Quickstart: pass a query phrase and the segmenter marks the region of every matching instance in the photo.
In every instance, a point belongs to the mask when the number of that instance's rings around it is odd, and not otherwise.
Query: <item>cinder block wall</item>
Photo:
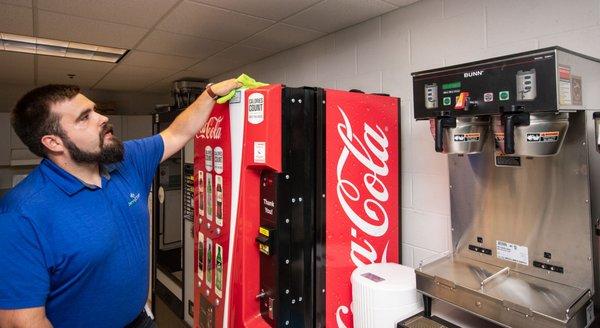
[[[357,88],[367,92],[384,92],[402,98],[402,187],[403,263],[415,267],[420,260],[451,248],[448,182],[446,157],[435,153],[427,122],[413,121],[411,72],[557,45],[592,56],[600,58],[600,0],[422,0],[406,7],[351,27],[220,76],[212,80],[227,78],[245,72],[261,81],[282,82],[290,86],[317,86],[341,89]]]

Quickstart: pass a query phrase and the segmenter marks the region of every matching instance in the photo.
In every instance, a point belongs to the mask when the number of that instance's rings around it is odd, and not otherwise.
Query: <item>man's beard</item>
[[[113,133],[113,128],[112,124],[105,124],[102,129],[99,136],[100,142],[99,146],[101,151],[97,152],[89,152],[81,149],[65,134],[61,137],[73,160],[78,163],[101,164],[109,164],[122,161],[124,156],[124,147],[122,141],[117,138],[113,135],[111,143],[107,144],[104,143],[104,138],[107,133]]]

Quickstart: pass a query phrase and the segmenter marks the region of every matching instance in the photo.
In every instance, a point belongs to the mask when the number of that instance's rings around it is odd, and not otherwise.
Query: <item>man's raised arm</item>
[[[208,119],[216,100],[210,96],[207,88],[192,104],[181,113],[167,129],[160,133],[163,139],[164,145],[164,153],[161,162],[168,158],[176,152],[183,148],[188,141],[201,129]],[[233,79],[232,79],[213,84],[208,86],[215,96],[223,96],[227,94],[233,89],[241,87],[241,83]]]

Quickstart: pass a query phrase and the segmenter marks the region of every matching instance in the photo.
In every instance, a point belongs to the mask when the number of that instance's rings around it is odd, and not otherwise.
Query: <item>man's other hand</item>
[[[230,79],[218,83],[212,84],[211,89],[216,95],[221,96],[227,95],[230,91],[241,87],[243,85],[235,79]]]

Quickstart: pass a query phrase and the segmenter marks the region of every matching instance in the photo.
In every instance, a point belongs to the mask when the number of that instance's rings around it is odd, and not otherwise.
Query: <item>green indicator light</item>
[[[509,91],[502,91],[500,92],[499,93],[499,100],[501,101],[505,101],[509,100]]]
[[[451,98],[449,97],[444,97],[443,100],[443,104],[444,106],[448,106],[451,105]]]
[[[461,87],[461,82],[459,81],[455,82],[454,82],[442,84],[442,88],[443,90],[454,89],[460,89]]]

